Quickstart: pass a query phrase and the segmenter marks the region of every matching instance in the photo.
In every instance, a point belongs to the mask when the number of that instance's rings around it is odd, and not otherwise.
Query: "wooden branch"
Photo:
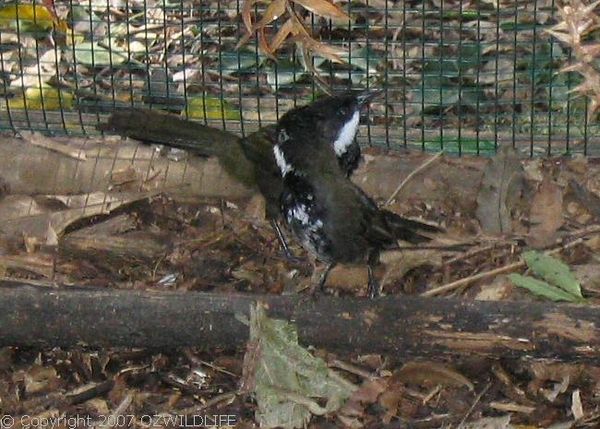
[[[303,296],[260,296],[205,293],[115,290],[73,287],[54,287],[3,281],[0,286],[0,346],[14,345],[44,347],[86,345],[93,347],[117,346],[159,348],[194,346],[230,349],[245,345],[249,329],[239,321],[239,315],[248,315],[250,305],[259,300],[267,305],[269,316],[295,321],[301,344],[353,352],[377,352],[394,353],[397,357],[413,355],[436,356],[447,354],[477,354],[500,357],[524,357],[578,360],[598,359],[600,348],[600,308],[591,306],[556,305],[550,303],[510,301],[462,301],[454,299],[434,299],[415,296],[387,297],[375,300],[321,296],[315,301]]]
[[[141,264],[152,264],[167,252],[167,238],[161,237],[156,234],[145,232],[134,232],[121,235],[90,235],[86,229],[67,235],[60,240],[59,251],[62,257],[78,260],[84,259],[89,260],[97,266],[106,266],[113,270],[117,267],[132,268]]]
[[[158,153],[150,146],[130,140],[104,140],[100,138],[65,138],[59,141],[74,153],[85,155],[85,160],[77,159],[37,146],[31,145],[18,138],[0,138],[0,172],[4,181],[13,194],[77,194],[100,191],[153,189],[162,190],[177,199],[208,197],[234,199],[249,198],[255,193],[228,175],[215,158],[203,158],[192,156],[180,161],[174,161]],[[461,207],[473,207],[476,202],[478,187],[486,160],[461,158],[460,162],[449,159],[442,159],[443,167],[428,170],[428,181],[410,181],[403,189],[404,195],[427,195],[428,202],[447,201],[454,194]],[[352,178],[370,195],[387,198],[401,181],[431,156],[425,153],[395,153],[383,154],[381,150],[371,149],[365,151],[365,161]]]

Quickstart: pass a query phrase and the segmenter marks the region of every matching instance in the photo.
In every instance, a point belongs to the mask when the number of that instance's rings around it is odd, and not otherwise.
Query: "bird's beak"
[[[378,90],[366,90],[361,93],[357,96],[357,100],[359,105],[361,107],[369,103],[375,98],[383,94],[384,90],[380,89]]]

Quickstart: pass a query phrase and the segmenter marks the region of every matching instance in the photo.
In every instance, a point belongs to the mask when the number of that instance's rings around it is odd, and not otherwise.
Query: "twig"
[[[109,419],[106,419],[106,422],[103,421],[94,423],[92,427],[99,429],[106,429],[110,428],[117,427],[117,422],[119,421],[118,416],[122,416],[132,403],[133,399],[133,393],[128,393],[119,404],[115,410],[109,415]]]
[[[421,296],[428,297],[439,295],[445,292],[451,291],[470,284],[476,281],[484,278],[496,276],[496,275],[514,271],[525,266],[525,262],[521,259],[520,261],[501,267],[457,280],[435,288],[422,293]]]
[[[489,403],[489,407],[503,412],[515,412],[519,413],[530,414],[535,411],[535,407],[531,406],[521,405],[523,404],[501,402],[493,401]]]
[[[457,256],[450,259],[445,262],[446,264],[450,264],[465,260],[482,254],[507,247],[511,247],[515,244],[511,242],[505,243],[494,243],[478,248],[470,250],[462,254]]]
[[[369,372],[355,365],[341,361],[336,359],[331,362],[328,366],[331,368],[337,368],[358,376],[364,379],[370,380],[376,377]]]
[[[215,396],[208,400],[202,405],[197,405],[182,409],[178,410],[178,415],[190,415],[197,414],[201,411],[208,409],[221,403],[226,402],[230,404],[235,400],[237,396],[237,392],[226,392]]]
[[[200,366],[206,366],[214,370],[233,377],[238,377],[238,375],[223,368],[206,361],[200,359],[193,354],[191,350],[188,349],[184,351],[185,356],[194,364]]]
[[[417,174],[426,168],[436,160],[442,156],[444,152],[440,151],[435,155],[427,160],[409,174],[398,186],[388,199],[383,205],[383,207],[390,205],[395,198],[405,185]]]
[[[463,427],[465,422],[472,412],[483,396],[489,389],[491,387],[492,383],[488,383],[477,396],[475,400],[467,412],[466,412],[461,421],[457,427],[459,429]]]
[[[60,143],[37,132],[28,133],[22,134],[23,139],[30,144],[58,153],[79,161],[84,161],[87,159],[85,150],[61,143]]]
[[[422,293],[421,296],[426,297],[436,296],[445,292],[451,291],[470,284],[481,279],[491,277],[513,271],[526,266],[525,260],[522,260],[491,270],[480,273],[461,279],[446,284],[432,289]],[[552,255],[580,244],[583,242],[583,236],[554,249],[544,253],[548,255]],[[600,226],[597,225],[596,228],[586,230],[586,235],[594,233],[600,232]],[[580,233],[579,230],[576,234]]]
[[[442,387],[439,383],[438,385],[436,385],[434,389],[431,390],[422,400],[422,405],[427,405],[428,402],[435,396],[439,393],[441,392]]]

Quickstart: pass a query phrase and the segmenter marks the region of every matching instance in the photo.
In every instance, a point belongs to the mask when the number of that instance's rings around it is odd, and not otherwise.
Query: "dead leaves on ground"
[[[245,25],[247,33],[238,42],[238,48],[247,43],[254,34],[258,34],[258,41],[259,47],[263,53],[275,60],[275,54],[281,47],[286,40],[293,41],[304,56],[318,55],[331,61],[340,63],[345,62],[342,58],[344,51],[316,40],[303,23],[301,18],[296,10],[295,5],[299,5],[313,14],[334,20],[350,20],[349,16],[337,5],[329,0],[271,0],[262,15],[253,17],[253,9],[259,0],[245,0],[242,11],[242,19]],[[286,19],[269,41],[267,34],[267,28],[270,24]]]
[[[484,232],[495,235],[511,234],[513,230],[512,220],[519,205],[519,201],[523,194],[525,188],[523,169],[517,154],[512,147],[506,145],[501,147],[496,156],[488,164],[483,173],[483,178],[477,199],[477,217]]]
[[[600,71],[597,66],[597,60],[600,55],[600,44],[596,42],[595,33],[598,28],[600,18],[596,9],[600,3],[596,1],[590,2],[579,0],[574,0],[570,2],[564,2],[557,8],[560,15],[560,21],[546,32],[571,48],[574,54],[575,61],[561,70],[562,73],[577,72],[583,77],[583,82],[571,91],[576,92],[589,99],[588,119],[591,120],[596,117],[600,108]]]
[[[147,287],[229,291],[281,292],[286,282],[294,283],[304,275],[301,268],[281,259],[275,239],[260,215],[248,215],[264,211],[256,201],[250,204],[251,210],[227,201],[180,204],[158,196],[142,210],[134,209],[65,235],[72,249],[80,249],[88,237],[105,250],[112,246],[121,263],[104,256],[106,267],[90,256],[97,248],[75,251],[76,257],[58,264],[59,269],[71,263],[73,272],[100,282],[113,281],[120,287]],[[528,242],[557,243],[578,229],[597,221],[600,172],[594,162],[583,159],[522,160],[508,152],[489,161],[487,168],[465,167],[468,161],[456,160],[444,164],[444,173],[472,181],[462,194],[463,201],[448,193],[438,198],[447,188],[433,184],[411,183],[416,188],[405,194],[401,211],[434,219],[441,215],[455,235],[475,235],[452,224],[459,210],[472,219],[476,212],[475,200],[491,206],[484,214],[494,220],[489,224],[509,238],[487,236],[492,244],[447,257],[434,249],[384,255],[386,292],[392,293],[408,283],[415,271],[425,270],[435,277],[423,287],[498,265],[513,263],[520,256],[522,244],[515,244],[514,236]],[[373,358],[356,361],[363,366],[349,376],[358,389],[348,388],[349,401],[338,410],[314,418],[318,422],[336,417],[345,427],[367,427],[371,423],[406,421],[417,422],[428,421],[435,427],[459,423],[464,417],[466,427],[511,427],[542,422],[547,425],[564,421],[597,422],[593,409],[600,374],[592,368],[553,368],[547,364],[534,368],[472,368],[463,364],[416,361],[396,364]],[[44,406],[66,412],[75,403],[59,402],[75,396],[74,385],[97,396],[79,405],[80,410],[101,410],[106,414],[121,406],[133,412],[143,406],[156,412],[198,406],[198,399],[221,401],[251,410],[255,403],[235,396],[237,375],[224,383],[211,371],[200,368],[180,368],[164,356],[132,367],[127,357],[110,367],[115,371],[90,378],[85,362],[76,364],[83,369],[75,378],[64,378],[64,359],[58,363],[48,358],[40,368],[40,362],[19,357],[19,363],[11,363],[19,376],[5,382],[25,393],[24,399],[5,394],[5,410]],[[18,197],[10,194],[10,186],[4,185],[0,203],[0,218],[21,213],[36,213],[43,225],[54,211],[81,209],[82,200],[113,202],[113,193],[80,196]],[[565,259],[588,295],[596,289],[598,265],[595,259],[600,243],[591,239]],[[365,270],[340,269],[330,277],[331,293],[362,293],[366,280]],[[285,397],[321,415],[327,401],[314,400],[309,392],[299,396],[286,392]],[[498,290],[488,299],[505,299],[513,293],[497,276]],[[134,256],[145,269],[144,276],[136,276],[125,270]],[[39,262],[36,274],[55,273],[53,260]],[[131,182],[131,173],[125,169],[112,185]],[[33,256],[38,255],[39,243],[27,240]],[[343,287],[348,276],[360,280],[349,288]],[[136,252],[135,244],[151,251],[149,257]],[[130,243],[127,255],[117,253],[127,239]],[[489,187],[478,199],[479,182]],[[28,261],[13,259],[13,267],[24,266]],[[157,252],[145,244],[154,236]],[[55,146],[53,150],[68,157],[70,152]],[[511,194],[516,188],[521,198],[513,200]],[[48,399],[48,390],[60,392]],[[97,204],[103,216],[107,207]],[[26,210],[15,208],[20,200]],[[460,187],[451,181],[444,186]],[[0,393],[5,386],[0,376]],[[39,240],[47,240],[47,234],[41,234]],[[295,421],[304,422],[306,413]],[[555,275],[550,283],[559,284]],[[273,390],[272,383],[262,387]],[[222,393],[223,384],[230,390]]]

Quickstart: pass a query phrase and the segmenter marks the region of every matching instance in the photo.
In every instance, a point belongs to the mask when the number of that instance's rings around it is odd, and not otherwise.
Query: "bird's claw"
[[[379,282],[375,279],[372,268],[369,264],[368,269],[368,295],[369,299],[373,299],[379,297],[381,293],[380,286]]]

